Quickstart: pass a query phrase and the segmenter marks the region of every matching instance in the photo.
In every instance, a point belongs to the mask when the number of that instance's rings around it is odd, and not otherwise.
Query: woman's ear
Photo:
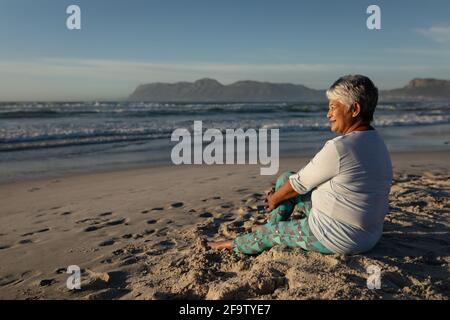
[[[361,114],[361,107],[359,103],[357,102],[355,102],[352,107],[352,117],[355,118],[359,115]]]

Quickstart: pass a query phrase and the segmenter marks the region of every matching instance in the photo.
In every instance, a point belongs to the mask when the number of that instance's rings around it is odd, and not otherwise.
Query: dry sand
[[[450,198],[450,152],[392,154],[395,176],[390,198],[390,211],[386,218],[384,234],[378,245],[368,253],[354,256],[332,255],[327,256],[295,249],[276,247],[257,256],[245,256],[234,253],[206,250],[201,239],[208,238],[226,239],[264,223],[265,214],[263,208],[264,192],[272,187],[276,176],[259,176],[259,166],[173,166],[71,176],[55,179],[12,183],[0,186],[0,298],[7,299],[315,299],[448,299],[450,295]],[[71,291],[66,288],[68,265],[78,265],[82,270],[81,290]],[[382,271],[381,290],[367,289],[368,269],[370,265],[378,266]],[[280,175],[285,170],[299,170],[309,158],[281,159]]]

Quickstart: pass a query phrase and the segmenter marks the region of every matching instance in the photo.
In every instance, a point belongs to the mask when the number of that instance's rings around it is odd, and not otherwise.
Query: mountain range
[[[318,90],[309,88],[303,85],[287,83],[276,83],[253,81],[249,80],[239,81],[225,86],[216,80],[208,78],[204,78],[193,82],[163,83],[159,82],[140,85],[135,90],[128,98],[129,101],[164,102],[322,102],[326,101],[325,90]],[[410,81],[407,85],[402,88],[390,90],[384,90],[380,92],[380,101],[432,101],[443,100],[450,101],[450,80],[426,79],[417,78]]]

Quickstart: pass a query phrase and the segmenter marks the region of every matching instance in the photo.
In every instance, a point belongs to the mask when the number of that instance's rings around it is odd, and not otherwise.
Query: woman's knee
[[[288,178],[294,174],[296,173],[292,171],[285,171],[287,172],[283,172],[278,178],[277,181],[287,181]]]
[[[279,185],[284,183],[288,180],[291,175],[295,174],[296,173],[291,171],[287,171],[285,172],[278,177],[277,181],[277,185]]]

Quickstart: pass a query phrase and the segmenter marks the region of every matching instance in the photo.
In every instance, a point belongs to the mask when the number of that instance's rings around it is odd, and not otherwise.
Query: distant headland
[[[224,85],[216,80],[208,78],[204,78],[193,82],[163,83],[159,82],[140,85],[135,90],[128,98],[129,101],[163,102],[300,102],[322,102],[326,101],[325,90],[312,89],[300,84],[284,83],[276,83],[253,81],[250,80],[238,81],[228,85]],[[412,80],[405,86],[401,88],[390,90],[384,90],[380,92],[380,101],[450,101],[450,80],[428,79],[417,78]]]

